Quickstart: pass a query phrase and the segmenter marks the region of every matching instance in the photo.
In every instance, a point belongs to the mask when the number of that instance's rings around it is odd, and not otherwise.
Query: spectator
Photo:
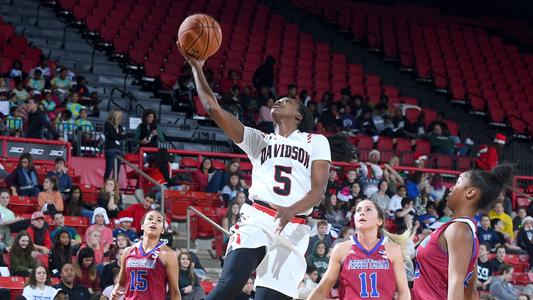
[[[355,183],[351,185],[351,189],[350,190],[352,198],[351,197],[350,204],[351,206],[355,206],[355,205],[357,202],[365,199],[365,196],[362,191],[361,188],[360,184],[357,182],[355,182]]]
[[[43,97],[39,103],[39,106],[43,108],[43,111],[48,118],[48,120],[55,120],[57,116],[55,112],[56,107],[56,103],[52,98],[52,94],[49,92],[44,92]]]
[[[396,108],[394,112],[394,114],[392,118],[393,130],[392,128],[394,137],[407,138],[408,136],[407,131],[411,126],[409,121],[405,116],[401,108]]]
[[[437,174],[433,175],[433,176],[431,180],[429,193],[432,197],[434,200],[438,202],[442,200],[445,193],[446,189],[443,183],[442,176],[443,175]]]
[[[394,136],[394,125],[387,111],[387,105],[381,104],[377,104],[375,108],[376,112],[372,119],[378,135],[390,137]]]
[[[191,175],[195,183],[196,182],[199,186],[199,190],[201,191],[205,191],[207,187],[209,182],[213,175],[212,163],[211,159],[207,158],[205,158],[202,162],[199,168],[191,173]]]
[[[101,296],[106,297],[107,297],[106,300],[111,299],[111,295],[115,287],[115,285],[119,283],[119,279],[118,274],[119,276],[120,268],[118,267],[111,269],[108,270],[109,275],[112,275],[111,279],[112,279],[110,283],[106,285],[102,288],[102,283],[100,286],[102,290],[102,292]],[[119,300],[124,300],[124,296],[120,296]],[[107,266],[111,264],[107,264],[106,266]],[[103,271],[102,274],[104,274]],[[102,282],[102,280],[99,281]]]
[[[433,130],[429,137],[429,141],[431,145],[431,152],[436,153],[448,154],[450,155],[454,154],[454,146],[453,142],[449,138],[449,137],[443,134],[443,131],[440,125],[436,124],[433,128]]]
[[[321,241],[325,243],[326,247],[326,252],[331,247],[333,240],[330,234],[328,233],[329,227],[327,222],[323,220],[322,220],[317,223],[317,233],[316,235],[311,237],[308,246],[306,253],[309,254],[315,249],[315,245],[316,243]]]
[[[338,230],[345,226],[348,222],[345,216],[345,212],[344,205],[343,201],[338,200],[336,195],[334,194],[332,195],[326,195],[326,218],[328,223]]]
[[[238,192],[236,197],[233,201],[240,204],[241,206],[246,202],[247,196],[245,192]]]
[[[58,212],[62,213],[64,209],[63,200],[61,194],[58,190],[57,178],[48,176],[44,178],[43,187],[43,192],[38,193],[38,200],[39,209],[46,214],[52,216]]]
[[[48,275],[47,271],[44,266],[39,266],[33,269],[29,277],[28,283],[23,290],[22,294],[26,300],[53,300],[57,293],[56,289],[50,286],[51,279]]]
[[[267,56],[266,60],[262,65],[257,68],[253,75],[252,81],[254,86],[258,91],[264,88],[270,91],[274,86],[274,69],[275,59],[271,56]]]
[[[358,183],[357,178],[357,173],[356,169],[345,169],[347,168],[344,169],[345,173],[345,179],[341,184],[340,182],[339,186],[341,190],[345,187],[351,188],[354,183]]]
[[[122,209],[122,195],[120,192],[119,187],[116,181],[111,178],[105,179],[105,186],[101,190],[97,198],[97,203],[98,207],[104,208],[106,211],[108,216],[112,218],[116,218],[118,214]]]
[[[377,187],[383,178],[383,171],[379,165],[378,166],[381,156],[380,152],[377,150],[372,150],[369,154],[369,160],[366,165],[363,163],[359,164],[360,169],[359,174],[359,180],[364,193],[368,197],[369,197],[380,189]],[[371,168],[371,173],[368,169],[367,164]]]
[[[423,180],[424,174],[421,172],[416,171],[411,174],[406,182],[406,186],[405,184],[406,189],[407,197],[414,199],[418,198],[420,195],[419,185]]]
[[[61,269],[64,265],[68,263],[72,263],[73,249],[72,250],[71,236],[67,230],[62,229],[55,235],[54,244],[49,254],[49,268],[51,271],[53,277],[60,277]]]
[[[510,282],[511,282],[514,269],[509,265],[503,264],[498,268],[498,272],[502,275],[494,277],[490,286],[490,293],[495,296],[496,296],[498,300],[512,300],[517,299],[518,295],[519,295],[519,291],[512,286]]]
[[[336,167],[332,167],[329,171],[329,174],[327,186],[327,192],[333,194],[335,193],[340,189],[338,181],[338,172]]]
[[[76,84],[72,89],[73,92],[78,94],[81,97],[89,97],[90,95],[89,88],[88,90],[87,83],[87,79],[83,76],[76,76],[75,78]]]
[[[255,293],[253,289],[254,281],[254,279],[253,278],[249,278],[247,282],[243,288],[239,293],[235,299],[236,300],[253,300],[255,296]]]
[[[136,233],[139,234],[141,233],[141,223],[142,219],[147,212],[151,209],[156,200],[156,195],[152,192],[146,194],[142,203],[137,203],[132,205],[126,209],[125,213],[127,217],[131,217],[133,220],[131,224],[135,230]],[[133,242],[136,239],[131,239],[130,235],[128,235]]]
[[[9,87],[7,86],[5,78],[1,77],[0,78],[0,101],[5,101],[9,100],[9,96],[10,92]]]
[[[126,235],[130,241],[134,241],[134,242],[138,241],[138,237],[137,232],[133,229],[135,228],[131,228],[132,223],[134,220],[134,218],[130,216],[127,216],[128,213],[123,213],[125,214],[120,213],[122,214],[116,222],[118,222],[119,226],[114,230],[113,231],[113,237],[115,238],[120,234]],[[146,202],[146,197],[145,200]],[[140,224],[140,219],[139,222]],[[139,230],[140,232],[140,227]]]
[[[442,224],[446,223],[447,222],[451,221],[453,213],[447,206],[445,206],[440,217],[438,221]]]
[[[494,251],[498,245],[502,244],[503,242],[498,235],[491,226],[491,221],[488,215],[485,214],[481,216],[480,224],[482,225],[478,227],[477,236],[480,242],[488,245],[490,251]]]
[[[298,292],[298,298],[294,298],[297,299],[307,299],[307,298],[311,293],[318,285],[318,273],[317,269],[313,266],[311,265],[307,265],[306,273],[302,282],[299,287]]]
[[[11,93],[15,95],[16,97],[17,102],[24,102],[29,100],[30,99],[30,95],[28,91],[24,88],[23,81],[16,79],[15,82],[15,87],[12,91]]]
[[[31,238],[35,248],[39,253],[48,255],[50,250],[52,246],[48,224],[45,222],[43,212],[37,211],[32,214],[31,219],[31,224],[27,230],[27,232],[30,237]]]
[[[67,198],[66,203],[66,215],[73,216],[82,216],[87,218],[92,219],[93,213],[93,206],[83,201],[82,191],[79,186],[73,186],[71,190],[70,194]]]
[[[433,129],[435,125],[439,125],[441,128],[444,135],[449,136],[450,136],[450,132],[447,124],[444,119],[445,115],[443,111],[438,111],[436,117],[436,119],[429,124],[428,127],[428,131],[434,130]]]
[[[505,246],[501,245],[498,245],[496,249],[496,257],[494,258],[490,261],[492,266],[493,270],[499,270],[502,264],[504,264],[506,257],[506,251]]]
[[[523,221],[527,216],[527,212],[525,207],[519,207],[516,213],[516,215],[513,219],[513,230],[515,234],[515,236],[520,228],[521,228]]]
[[[10,136],[20,137],[22,133],[23,127],[23,120],[20,115],[19,110],[15,107],[11,107],[10,110],[10,115],[7,117],[6,122],[6,127]],[[11,106],[11,101],[10,104]]]
[[[399,186],[397,189],[396,193],[392,196],[388,206],[387,211],[388,211],[390,216],[394,216],[394,214],[397,210],[402,208],[401,202],[403,198],[404,198],[408,195],[407,194],[405,186]]]
[[[321,122],[324,129],[329,132],[333,132],[333,133],[338,131],[338,125],[340,125],[340,114],[337,103],[329,102],[325,107],[320,117],[320,122]]]
[[[58,182],[58,188],[61,193],[70,193],[70,189],[72,188],[72,179],[68,173],[68,169],[65,164],[65,160],[64,159],[60,157],[55,159],[55,168],[53,171],[49,171],[46,176],[55,177],[56,177]]]
[[[402,226],[403,224],[404,228],[407,224],[408,223],[405,221],[405,217],[409,215],[412,219],[416,216],[414,206],[414,202],[411,198],[407,197],[404,197],[401,202],[402,208],[397,210],[396,209],[395,216],[396,226]]]
[[[425,115],[424,113],[420,113],[417,118],[417,120],[413,123],[412,123],[410,128],[408,134],[411,138],[425,138],[426,136],[425,121]],[[420,110],[418,107],[417,108]]]
[[[138,144],[139,147],[148,147],[159,148],[159,144],[165,142],[165,138],[158,124],[157,117],[155,111],[149,109],[144,111],[141,124],[139,124],[136,130],[135,135],[135,140]]]
[[[320,278],[321,278],[325,272],[326,272],[329,260],[329,257],[326,256],[327,251],[327,247],[325,243],[322,241],[317,241],[319,242],[315,243],[313,252],[307,258],[307,264],[313,266],[317,269],[319,279]]]
[[[131,246],[131,242],[128,236],[122,233],[119,233],[116,238],[115,245],[117,249],[121,249],[123,250],[128,247]]]
[[[78,117],[81,110],[81,109],[85,107],[83,105],[79,103],[79,94],[75,93],[71,93],[69,99],[66,104],[66,109],[72,113],[72,116],[74,119]]]
[[[39,191],[37,175],[33,163],[33,159],[29,153],[24,153],[19,157],[19,161],[15,170],[6,178],[6,182],[11,189],[13,196],[30,196],[34,197],[38,195]]]
[[[433,228],[432,225],[437,221],[438,217],[435,204],[431,202],[428,202],[426,206],[426,213],[422,215],[419,216],[419,221],[421,224],[422,228]]]
[[[41,55],[40,61],[39,65],[32,70],[31,69],[30,73],[34,73],[38,70],[41,71],[42,75],[45,80],[50,80],[51,78],[51,71],[49,67],[48,66],[48,61],[44,55]]]
[[[50,236],[53,241],[55,240],[57,234],[61,231],[66,231],[69,235],[71,239],[71,246],[76,247],[82,242],[81,237],[76,230],[76,229],[71,227],[65,226],[64,221],[65,223],[65,218],[62,213],[57,213],[53,215],[55,225],[55,229],[51,232]],[[58,275],[60,271],[60,267],[58,270]]]
[[[12,243],[11,236],[11,232],[15,233],[27,228],[29,224],[28,220],[23,218],[19,216],[16,217],[13,211],[11,211],[8,207],[10,201],[10,197],[9,192],[5,187],[0,190],[0,234],[4,232],[4,240],[9,247]]]
[[[340,116],[340,122],[341,130],[343,131],[354,132],[354,134],[357,130],[357,124],[355,116],[352,113],[352,109],[350,104],[346,104],[343,108],[343,112]]]
[[[80,251],[86,248],[90,248],[93,250],[94,258],[94,264],[98,265],[102,265],[103,264],[104,254],[103,247],[101,247],[101,240],[102,236],[100,232],[98,231],[91,231],[88,238],[82,246],[80,247]]]
[[[39,93],[45,88],[45,81],[42,77],[42,71],[40,70],[35,70],[32,77],[34,77],[27,80],[26,88],[30,91],[31,91]]]
[[[374,142],[376,142],[379,138],[377,130],[373,120],[372,115],[371,117],[372,110],[367,108],[363,110],[362,114],[356,121],[359,127],[360,133],[370,136],[373,138]]]
[[[95,255],[93,250],[89,247],[81,248],[78,253],[77,260],[74,266],[74,270],[76,277],[76,282],[82,286],[86,287],[88,289],[89,293],[93,294],[99,290],[99,286],[97,273],[95,261]]]
[[[222,219],[222,226],[225,230],[229,231],[231,227],[235,225],[237,222],[240,216],[240,212],[241,206],[239,203],[232,201],[228,207],[229,208],[226,213],[226,214]]]
[[[104,179],[108,179],[113,171],[115,158],[118,155],[122,155],[122,141],[126,138],[126,134],[122,125],[122,111],[115,109],[109,115],[104,127],[104,133],[106,141],[105,144],[105,168]],[[117,177],[118,179],[118,174],[113,174]],[[120,171],[117,169],[117,173]]]
[[[62,266],[61,273],[61,279],[60,283],[54,286],[54,288],[59,289],[67,293],[69,297],[68,299],[85,300],[89,300],[91,295],[88,289],[78,283],[75,283],[75,278],[76,278],[74,266],[69,263]]]
[[[371,200],[375,203],[385,212],[388,207],[390,202],[390,198],[386,193],[388,189],[388,182],[384,180],[383,180],[379,183],[378,187],[378,191],[373,194],[370,196],[370,200]]]
[[[95,130],[95,129],[91,121],[87,119],[88,115],[87,110],[87,108],[83,107],[80,109],[79,116],[74,123],[75,127],[83,133],[87,133],[82,137],[86,137],[89,139],[93,139],[96,137],[92,134]]]
[[[26,132],[26,138],[32,138],[41,139],[45,138],[44,131],[45,127],[47,129],[49,134],[55,139],[62,139],[57,131],[50,123],[47,119],[43,111],[39,110],[37,102],[33,99],[29,99],[27,103],[28,103],[28,112],[29,110],[28,119],[28,126]]]
[[[428,159],[428,156],[419,152],[415,152],[414,155],[414,165],[419,168],[426,168],[426,163]]]
[[[484,243],[480,243],[479,247],[479,251],[477,265],[477,288],[481,290],[488,290],[492,281],[492,276],[494,272],[493,266],[488,258],[489,250],[489,245]]]
[[[161,184],[165,185],[165,187],[169,187],[176,186],[178,178],[172,176],[172,170],[171,157],[167,149],[163,148],[159,148],[157,152],[153,155],[152,160],[148,173],[153,179],[157,181]],[[159,187],[156,187],[151,190],[153,191],[157,191],[158,194],[160,194]],[[160,198],[160,195],[157,195],[157,198]]]
[[[123,249],[117,248],[113,252],[111,257],[111,263],[105,264],[101,273],[100,280],[100,289],[105,290],[108,286],[116,284],[114,274],[116,270],[117,275],[120,268],[119,264],[121,260]]]
[[[522,249],[527,252],[529,259],[529,264],[530,268],[533,268],[533,217],[527,215],[522,221],[521,227],[518,232],[517,237],[517,245]]]
[[[344,241],[348,240],[355,233],[354,229],[350,226],[347,226],[342,228],[339,234],[339,236],[333,243],[331,247],[332,250],[335,246],[337,244]],[[350,219],[353,215],[353,213],[349,212],[347,213],[350,214]]]
[[[199,300],[205,298],[205,293],[202,287],[200,286],[199,281],[194,271],[194,263],[192,263],[192,259],[190,254],[186,252],[182,252],[179,256],[179,288],[182,296],[182,300]]]
[[[492,209],[489,213],[489,217],[492,219],[496,218],[500,219],[503,223],[503,226],[502,231],[510,241],[514,240],[513,223],[512,218],[504,212],[504,207],[503,202],[499,201],[494,204],[493,211]]]
[[[59,114],[55,121],[55,125],[60,136],[65,140],[75,140],[75,136],[76,128],[74,119],[72,117],[72,112],[69,110],[64,110],[59,113]]]
[[[478,153],[478,157],[475,162],[476,166],[481,169],[489,171],[493,169],[494,167],[498,165],[499,161],[499,157],[502,150],[506,142],[506,136],[499,133],[495,135],[494,143],[491,145],[481,145]]]
[[[72,83],[68,76],[69,71],[66,67],[62,67],[59,72],[59,76],[54,77],[51,81],[51,87],[56,95],[60,98],[61,103],[63,103],[66,98],[67,98],[72,87]]]
[[[35,250],[34,245],[30,237],[27,232],[23,230],[24,231],[20,231],[16,237],[10,252],[9,251],[10,271],[12,276],[21,276],[25,277],[29,276],[33,269],[34,269],[38,266],[38,262],[36,258],[38,254]]]
[[[491,225],[499,237],[501,244],[505,246],[508,253],[515,254],[525,254],[520,247],[517,246],[511,243],[507,234],[502,231],[504,226],[502,221],[497,218],[495,218],[491,220]]]
[[[240,90],[241,86],[239,80],[239,76],[237,71],[233,69],[232,69],[228,71],[228,76],[222,80],[221,84],[220,89],[221,94],[225,94],[230,93],[230,92],[236,85]]]
[[[398,187],[398,186],[402,186],[404,185],[404,181],[402,177],[395,169],[396,167],[400,166],[400,160],[398,156],[392,156],[388,163],[383,164],[383,180],[387,181],[389,185],[388,190],[388,192],[395,193]]]
[[[271,110],[273,106],[275,101],[273,97],[269,96],[259,110],[259,114],[257,122],[258,125],[262,125],[269,129],[272,129],[269,133],[274,131],[273,130],[273,123],[271,115]]]
[[[110,247],[113,243],[113,235],[112,231],[109,227],[105,226],[110,223],[109,219],[104,209],[100,207],[95,209],[92,220],[92,225],[86,229],[84,240],[87,241],[91,232],[93,231],[97,231],[101,233],[101,245],[104,250],[104,253],[108,251]]]
[[[241,185],[241,179],[238,174],[239,173],[232,173],[228,178],[227,184],[225,185],[221,191],[221,193],[222,197],[226,204],[228,203],[235,198],[238,192],[243,191],[244,191],[243,187]]]

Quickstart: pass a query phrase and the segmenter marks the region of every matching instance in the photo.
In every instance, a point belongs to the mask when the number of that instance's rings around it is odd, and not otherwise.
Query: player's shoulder
[[[170,261],[174,261],[177,262],[177,256],[175,251],[165,244],[166,245],[164,245],[160,247],[159,256],[164,265],[167,265]]]
[[[332,258],[334,256],[338,256],[339,258],[346,257],[344,256],[348,255],[349,251],[352,247],[353,243],[350,238],[348,240],[337,243],[333,248],[331,254]]]

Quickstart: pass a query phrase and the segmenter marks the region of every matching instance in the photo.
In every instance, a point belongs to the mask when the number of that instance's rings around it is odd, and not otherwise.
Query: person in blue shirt
[[[65,160],[62,158],[56,158],[55,161],[55,170],[53,171],[49,171],[46,176],[52,177],[56,177],[57,179],[59,191],[62,193],[69,193],[73,185],[71,177],[67,174],[68,170],[65,164]]]
[[[123,234],[127,236],[130,240],[130,241],[134,242],[138,241],[138,236],[136,232],[132,229],[131,230],[131,225],[133,221],[133,218],[129,216],[122,216],[116,221],[120,222],[120,223],[119,227],[114,230],[113,231],[113,237],[116,238],[118,234]]]
[[[74,228],[66,226],[65,225],[64,223],[65,219],[62,213],[57,213],[52,217],[54,218],[55,228],[50,234],[51,240],[54,241],[57,234],[62,231],[66,231],[70,236],[71,240],[71,247],[75,247],[76,248],[80,245],[82,241],[81,237],[78,233]]]
[[[426,213],[420,216],[419,217],[419,221],[423,228],[427,228],[429,227],[438,220],[438,215],[436,209],[436,205],[432,202],[428,202],[426,206]]]
[[[479,241],[479,243],[485,243],[489,245],[490,249],[489,250],[493,251],[498,245],[502,243],[499,236],[497,234],[493,228],[491,228],[491,222],[490,217],[486,214],[485,214],[481,216],[480,226],[478,227],[477,234]]]

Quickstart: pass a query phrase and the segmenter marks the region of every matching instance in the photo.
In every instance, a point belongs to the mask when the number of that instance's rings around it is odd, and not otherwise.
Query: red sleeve
[[[489,147],[488,152],[488,157],[487,161],[488,165],[488,170],[491,170],[498,165],[499,159],[498,154],[495,148],[493,147]]]
[[[45,233],[44,246],[49,249],[53,248],[52,247],[52,244],[50,236],[50,233],[48,229]]]
[[[207,187],[208,183],[208,175],[198,170],[194,171],[191,173],[193,180],[199,184],[203,192],[203,188]]]
[[[28,227],[26,231],[28,234],[32,242],[35,243],[35,239],[34,236],[35,234],[33,228],[30,227],[32,226]]]

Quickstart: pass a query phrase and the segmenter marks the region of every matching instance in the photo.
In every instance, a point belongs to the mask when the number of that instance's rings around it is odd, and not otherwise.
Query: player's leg
[[[254,300],[287,300],[292,298],[282,293],[272,289],[265,287],[257,287],[255,296]]]
[[[215,288],[205,299],[206,300],[235,299],[237,295],[242,289],[251,275],[266,255],[266,251],[265,247],[260,247],[258,248],[242,248],[234,250],[229,253],[224,261],[224,264],[221,276]]]

